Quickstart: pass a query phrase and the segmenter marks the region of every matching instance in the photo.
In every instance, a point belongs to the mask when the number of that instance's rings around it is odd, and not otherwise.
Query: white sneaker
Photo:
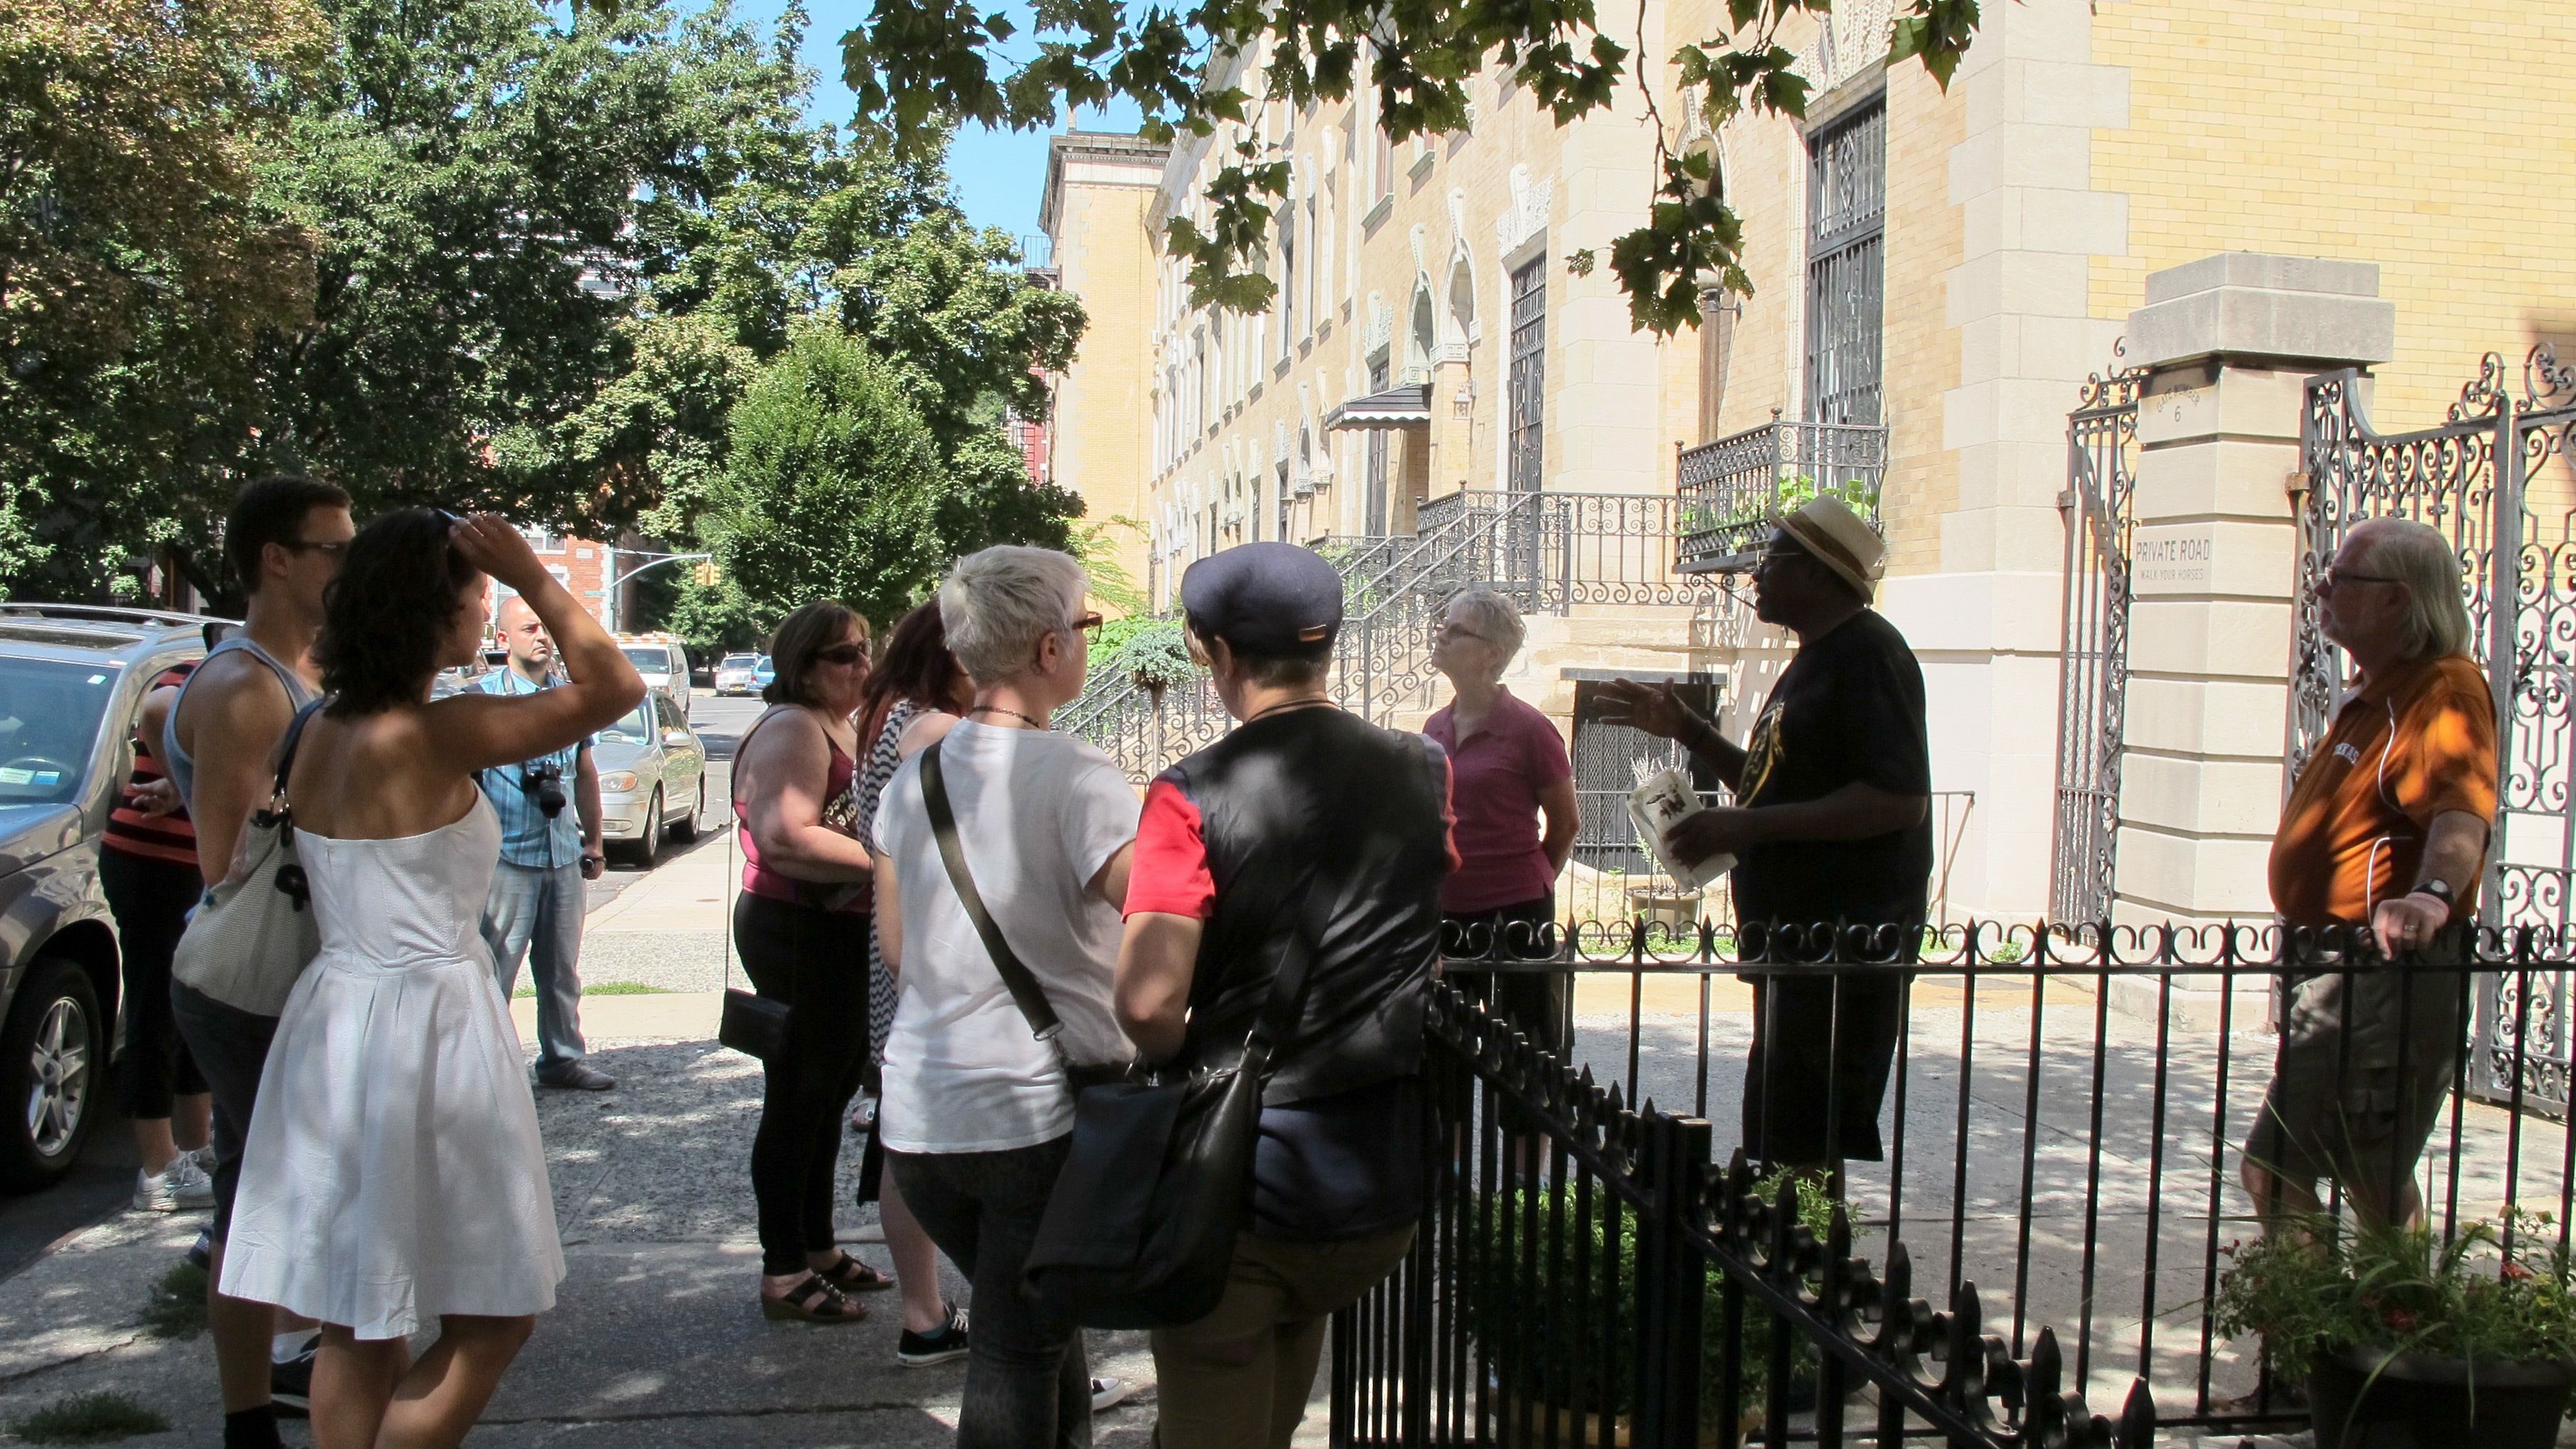
[[[139,1171],[133,1205],[136,1210],[165,1213],[210,1207],[215,1199],[211,1180],[190,1155],[180,1154],[172,1159],[162,1172],[154,1174]]]
[[[1096,1414],[1112,1408],[1128,1399],[1134,1392],[1134,1386],[1128,1381],[1120,1378],[1094,1377],[1090,1381],[1092,1411]]]
[[[196,1164],[210,1178],[217,1165],[217,1158],[214,1147],[209,1143],[187,1154]]]

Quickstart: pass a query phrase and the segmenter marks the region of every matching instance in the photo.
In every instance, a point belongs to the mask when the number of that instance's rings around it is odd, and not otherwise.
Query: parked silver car
[[[149,686],[169,667],[204,654],[207,620],[193,615],[70,605],[0,603],[0,1191],[43,1187],[69,1171],[99,1114],[111,1045],[118,1039],[119,946],[98,880],[98,844],[131,763],[130,738]]]
[[[696,840],[706,805],[706,750],[669,692],[655,687],[638,707],[597,734],[593,758],[600,775],[603,840],[609,852],[624,854],[640,865],[651,866],[665,837],[685,842]]]
[[[761,657],[755,653],[746,652],[726,655],[722,658],[713,674],[713,687],[718,696],[750,695],[757,692],[756,670]]]

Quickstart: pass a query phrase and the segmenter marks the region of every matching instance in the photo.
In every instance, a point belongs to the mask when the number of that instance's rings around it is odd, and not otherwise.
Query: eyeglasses
[[[1430,633],[1435,640],[1441,637],[1452,635],[1491,643],[1488,637],[1457,623],[1439,620],[1433,620],[1429,624]]]
[[[350,546],[350,540],[325,541],[303,540],[281,540],[279,545],[293,552],[315,551],[333,559],[345,554]]]
[[[2394,577],[2354,573],[2330,566],[2319,586],[2339,588],[2357,584],[2402,584],[2404,580]]]
[[[1097,612],[1087,612],[1067,622],[1069,630],[1096,634],[1105,626],[1105,617]]]
[[[815,659],[832,664],[845,666],[864,659],[867,654],[866,645],[854,642],[846,642],[818,649],[815,653]]]

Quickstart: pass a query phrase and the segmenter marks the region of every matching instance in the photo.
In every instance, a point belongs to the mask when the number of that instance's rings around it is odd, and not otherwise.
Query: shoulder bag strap
[[[281,740],[279,757],[274,777],[271,802],[286,800],[289,775],[306,725],[327,701],[322,698],[316,698],[300,706]]]
[[[1061,1022],[1039,983],[1010,947],[982,899],[966,864],[944,778],[941,759],[946,737],[921,753],[921,774],[926,806],[946,873],[1014,1001],[1038,1041],[1052,1040],[1062,1029]]]

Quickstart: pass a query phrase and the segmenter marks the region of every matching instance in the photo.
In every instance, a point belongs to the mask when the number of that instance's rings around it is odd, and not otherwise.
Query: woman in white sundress
[[[565,1272],[523,1053],[478,929],[501,833],[475,776],[564,748],[633,709],[645,687],[619,650],[503,519],[410,508],[377,519],[355,537],[329,593],[317,653],[330,703],[307,725],[287,783],[300,861],[308,875],[323,949],[299,980],[278,1024],[250,1131],[221,1291],[309,1316],[323,1324],[310,1404],[316,1449],[414,1449],[458,1444],[474,1423]],[[553,635],[573,683],[533,695],[429,697],[435,673],[475,659],[484,635],[486,575],[525,597]],[[414,1361],[406,1337],[433,1322],[441,1336]]]

